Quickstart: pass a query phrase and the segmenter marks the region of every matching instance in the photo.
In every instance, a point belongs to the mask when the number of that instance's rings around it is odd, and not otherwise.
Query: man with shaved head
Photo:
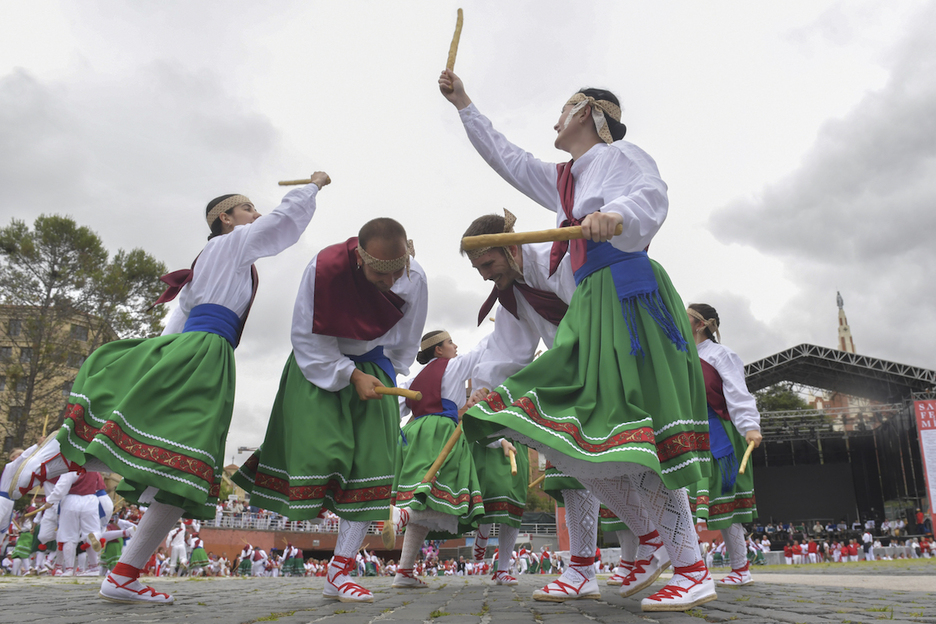
[[[338,537],[323,593],[325,597],[346,602],[373,602],[373,595],[348,577],[370,522],[388,518],[397,440],[400,436],[398,399],[376,394],[375,387],[395,385],[396,374],[406,375],[416,356],[427,313],[427,285],[424,271],[411,257],[415,253],[402,225],[391,218],[377,218],[364,225],[357,236],[322,250],[307,266],[295,304],[292,325],[292,351],[283,373],[264,442],[235,475],[234,480],[251,493],[251,503],[296,520],[315,519],[324,508],[340,516]]]

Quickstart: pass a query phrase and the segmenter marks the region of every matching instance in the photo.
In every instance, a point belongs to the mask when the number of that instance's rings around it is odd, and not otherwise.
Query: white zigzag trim
[[[210,458],[214,464],[218,462],[211,453],[170,440],[157,436],[148,434],[132,426],[123,414],[117,410],[112,411],[119,416],[126,426],[141,436],[155,440],[175,446],[175,447],[202,454]],[[87,405],[87,413],[94,421],[102,425],[108,421],[95,416],[91,407],[91,400],[86,395],[70,392],[70,396],[84,399]]]
[[[207,496],[209,493],[208,489],[191,482],[187,480],[170,474],[166,474],[150,468],[127,461],[118,455],[108,444],[101,442],[98,438],[94,438],[88,445],[95,443],[99,444],[110,453],[119,461],[127,465],[143,471],[158,475],[159,476],[177,481],[204,492]],[[69,443],[86,453],[87,449],[82,449],[69,440]],[[69,432],[74,433],[72,429],[66,424],[62,424]]]
[[[279,502],[286,505],[290,509],[311,509],[323,506],[322,505],[306,504],[294,504],[280,496],[273,496],[253,489],[250,496],[256,496]],[[344,507],[349,511],[364,511],[389,510],[390,506],[389,503],[384,506],[376,506],[350,509],[352,508]],[[340,510],[343,506],[338,503],[330,496],[323,497],[331,500]]]
[[[689,465],[690,464],[700,462],[710,462],[712,458],[706,457],[693,457],[675,466],[662,470],[662,474],[667,474],[676,471]]]
[[[113,413],[118,415],[129,428],[141,436],[178,447],[189,451],[199,453],[210,458],[216,464],[216,459],[212,454],[200,449],[192,447],[154,435],[148,434],[134,427],[130,424],[122,413],[117,410],[113,410]]]
[[[347,479],[339,473],[335,472],[325,475],[293,476],[285,470],[268,465],[261,462],[257,465],[267,471],[279,473],[286,476],[289,481],[317,480],[326,480],[336,475],[343,483],[360,483],[380,480],[393,479],[395,475],[388,475],[371,477],[356,479]]]
[[[494,501],[502,499],[512,502],[519,506],[523,507],[526,504],[508,496],[504,495],[505,496],[499,496],[486,498],[482,499],[486,502],[489,501]]]
[[[688,419],[680,419],[667,424],[658,430],[654,431],[654,435],[658,436],[665,431],[675,426],[682,425],[695,425],[697,426],[708,425],[708,420],[703,421]]]
[[[465,487],[456,492],[448,486],[437,481],[433,481],[431,485],[433,484],[448,492],[454,496],[456,496],[466,492],[470,494],[472,492]],[[423,482],[419,482],[411,485],[398,485],[398,487],[405,491],[415,490]]]
[[[445,501],[429,495],[429,498],[438,504],[439,504],[455,511],[463,508],[465,512],[467,512],[468,506],[468,502],[455,506]]]

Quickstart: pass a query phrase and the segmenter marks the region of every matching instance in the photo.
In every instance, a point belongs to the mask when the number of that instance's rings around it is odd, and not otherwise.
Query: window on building
[[[10,319],[8,327],[8,335],[12,337],[19,336],[22,332],[22,321],[18,319]]]
[[[12,347],[6,346],[0,348],[0,361],[7,362],[12,359]]]
[[[70,395],[73,384],[73,380],[63,382],[62,389],[62,396],[68,398]]]
[[[6,382],[6,376],[0,376],[0,391],[4,391],[5,390]]]
[[[28,382],[25,377],[21,377],[16,380],[16,387],[15,385],[16,392],[24,392],[27,390]]]
[[[85,361],[87,356],[81,354],[75,353],[71,353],[68,358],[68,366],[74,368],[80,368]]]
[[[33,348],[21,348],[20,351],[19,363],[27,363],[31,362],[33,354]]]
[[[89,332],[88,327],[81,325],[71,324],[71,338],[77,340],[83,341],[87,341]]]
[[[17,422],[22,419],[24,412],[24,408],[21,406],[12,406],[9,411],[9,418],[10,422]]]

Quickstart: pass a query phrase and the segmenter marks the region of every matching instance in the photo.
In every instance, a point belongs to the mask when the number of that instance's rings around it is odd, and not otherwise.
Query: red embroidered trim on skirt
[[[709,507],[709,513],[710,517],[728,514],[737,510],[750,509],[754,508],[756,504],[755,497],[741,498],[729,502],[716,504]]]
[[[344,490],[337,479],[331,479],[322,485],[290,486],[287,480],[261,472],[256,474],[254,481],[254,486],[277,492],[288,497],[290,501],[320,500],[325,498],[326,494],[330,494],[337,504],[346,504],[384,500],[390,500],[391,486],[390,484],[350,490]]]
[[[75,434],[84,441],[90,443],[98,433],[108,438],[123,451],[139,459],[159,464],[191,475],[203,480],[209,484],[209,496],[218,496],[220,489],[220,482],[214,484],[214,470],[210,465],[197,459],[156,446],[143,443],[125,433],[117,423],[109,420],[99,429],[90,424],[86,420],[83,406],[76,404],[68,404],[65,418],[73,420]]]

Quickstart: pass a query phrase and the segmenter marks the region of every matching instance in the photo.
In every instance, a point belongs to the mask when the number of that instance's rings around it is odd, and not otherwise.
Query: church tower
[[[849,353],[856,353],[854,343],[843,307],[843,300],[840,292],[837,292],[837,299],[839,323],[838,331],[839,341],[839,349]]]

